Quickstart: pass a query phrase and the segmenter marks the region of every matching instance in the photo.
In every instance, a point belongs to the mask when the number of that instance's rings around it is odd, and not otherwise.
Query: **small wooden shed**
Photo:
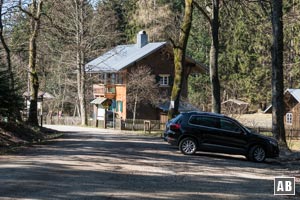
[[[285,128],[287,129],[291,129],[300,130],[300,89],[286,89],[284,93],[284,103],[285,109],[284,118]],[[271,105],[263,112],[266,113],[272,113],[272,105]]]
[[[285,127],[289,129],[295,129],[299,130],[300,128],[300,89],[287,89],[284,94],[285,112],[284,123],[285,121]]]

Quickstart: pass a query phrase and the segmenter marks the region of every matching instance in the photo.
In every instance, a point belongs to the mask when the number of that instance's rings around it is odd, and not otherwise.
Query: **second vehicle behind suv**
[[[223,153],[244,155],[249,160],[257,162],[263,162],[267,158],[278,157],[279,153],[278,143],[275,139],[261,135],[247,128],[234,119],[231,118],[224,115],[205,112],[189,112],[187,113],[182,113],[168,122],[166,125],[166,129],[164,135],[166,141],[171,144],[178,146],[181,152],[188,155],[194,154],[197,150]]]

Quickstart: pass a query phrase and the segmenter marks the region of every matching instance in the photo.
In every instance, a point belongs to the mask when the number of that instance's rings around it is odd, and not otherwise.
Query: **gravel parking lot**
[[[258,164],[249,162],[242,156],[233,156],[221,154],[212,154],[201,152],[194,156],[185,156],[180,153],[177,148],[172,147],[157,137],[136,135],[114,130],[108,130],[78,127],[60,126],[47,126],[63,132],[65,136],[51,141],[46,144],[27,147],[18,153],[0,156],[0,199],[50,199],[131,199],[165,199],[179,200],[186,199],[190,200],[197,199],[293,199],[300,198],[299,191],[300,165],[296,163],[281,163],[275,160],[267,160],[267,163]],[[274,196],[273,182],[274,177],[291,176],[296,177],[296,196]]]

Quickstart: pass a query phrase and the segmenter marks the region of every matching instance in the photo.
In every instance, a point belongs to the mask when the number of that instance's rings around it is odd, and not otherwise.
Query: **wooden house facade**
[[[142,31],[137,34],[137,40],[136,44],[124,45],[119,45],[102,55],[86,64],[86,72],[93,76],[98,77],[97,81],[93,84],[93,98],[105,98],[110,100],[114,106],[114,111],[121,119],[128,119],[132,118],[132,113],[127,109],[128,105],[127,96],[127,75],[134,69],[140,66],[147,66],[151,68],[153,74],[159,84],[160,93],[170,96],[172,88],[174,73],[174,59],[172,46],[166,42],[162,42],[148,43],[148,37],[145,31]],[[136,118],[154,120],[159,120],[161,111],[159,106],[155,107],[149,104],[144,104],[139,106],[136,113]],[[184,85],[182,92],[182,96],[187,96],[187,78],[190,73],[206,73],[207,71],[206,67],[205,67],[189,57],[185,58],[186,71]]]

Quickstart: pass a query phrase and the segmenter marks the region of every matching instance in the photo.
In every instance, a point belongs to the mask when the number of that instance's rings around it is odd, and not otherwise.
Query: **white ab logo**
[[[274,195],[295,195],[295,177],[276,177],[274,180]]]
[[[278,181],[277,189],[278,193],[280,191],[284,192],[285,191],[287,192],[292,191],[293,187],[292,186],[292,182],[290,181]]]

